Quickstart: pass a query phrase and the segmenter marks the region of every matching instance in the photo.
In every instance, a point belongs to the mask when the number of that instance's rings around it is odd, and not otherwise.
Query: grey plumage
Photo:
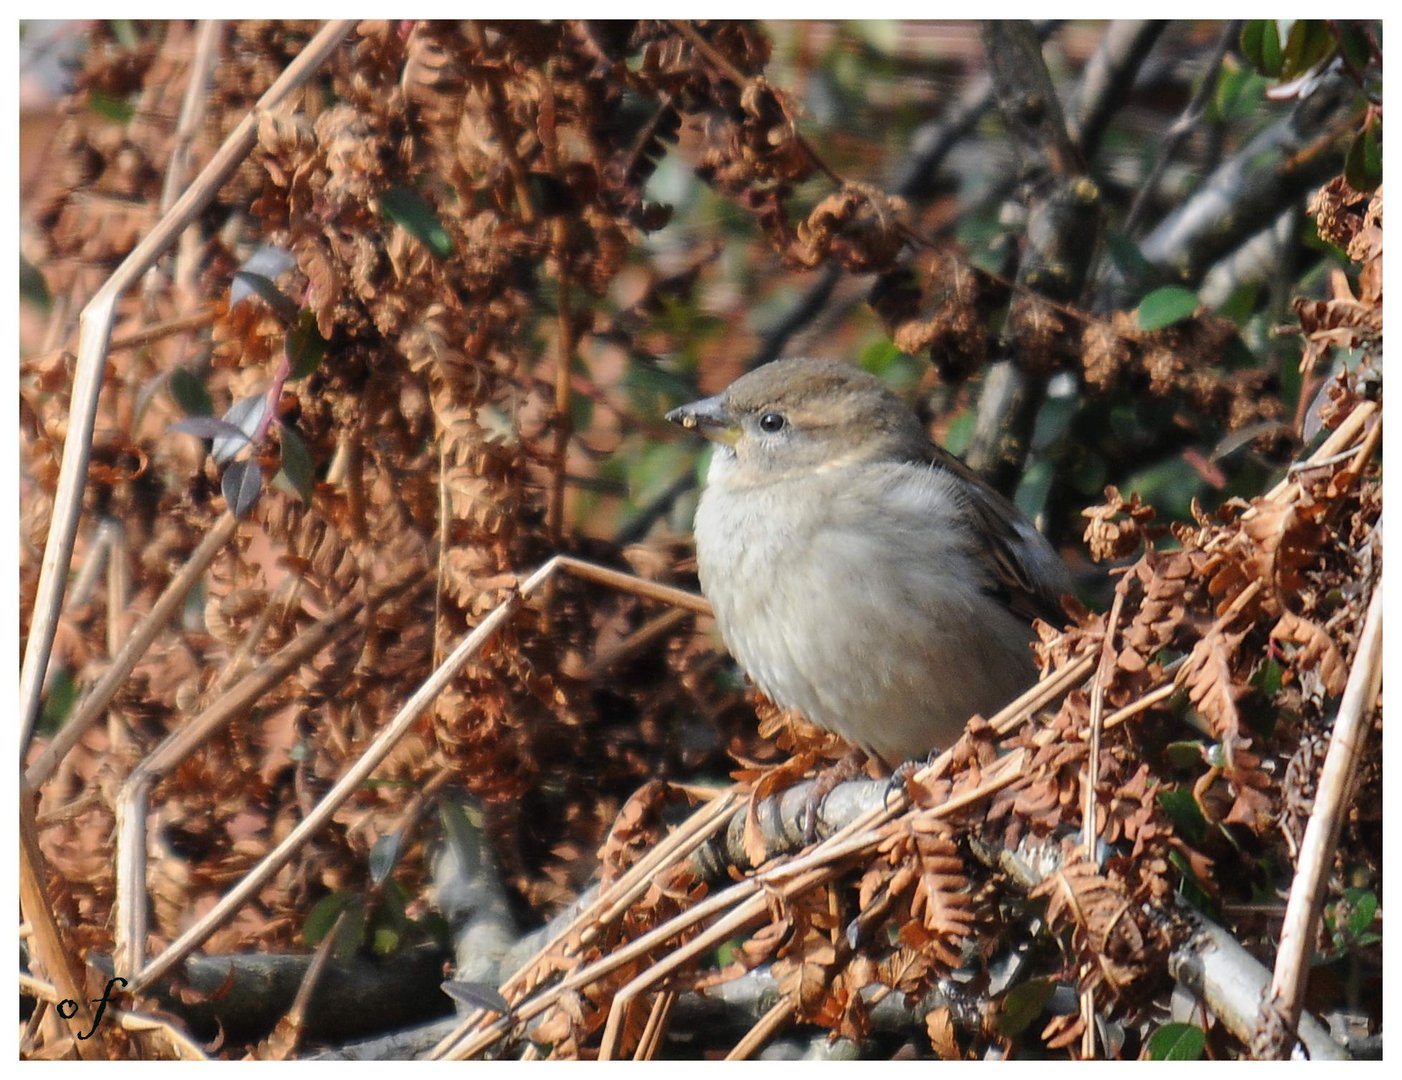
[[[847,740],[888,766],[952,743],[974,712],[989,715],[1034,681],[1030,621],[1035,615],[1056,619],[1070,580],[1057,554],[1019,511],[931,441],[913,412],[875,378],[849,365],[823,360],[783,360],[741,377],[720,395],[672,411],[668,419],[699,430],[717,444],[695,523],[700,578],[727,647],[765,695]]]

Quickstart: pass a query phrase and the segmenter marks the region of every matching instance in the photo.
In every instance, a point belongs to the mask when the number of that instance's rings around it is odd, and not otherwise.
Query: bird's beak
[[[695,430],[709,440],[734,446],[740,435],[740,427],[725,405],[723,395],[716,395],[674,409],[666,414],[666,419],[689,430]]]

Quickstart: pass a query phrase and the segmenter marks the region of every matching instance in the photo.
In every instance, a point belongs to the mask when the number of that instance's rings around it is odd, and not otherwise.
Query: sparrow
[[[788,359],[770,362],[739,378],[721,393],[669,411],[666,419],[703,435],[715,445],[694,525],[701,590],[712,604],[722,640],[762,694],[860,749],[887,769],[950,745],[975,713],[990,716],[1035,681],[1031,620],[1063,621],[1060,597],[1072,591],[1069,573],[1054,549],[1015,506],[933,441],[915,413],[877,378],[852,365],[825,359]]]

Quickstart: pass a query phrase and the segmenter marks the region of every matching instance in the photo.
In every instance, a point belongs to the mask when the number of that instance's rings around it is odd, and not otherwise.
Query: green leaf
[[[1262,74],[1274,78],[1281,74],[1282,57],[1278,23],[1274,20],[1250,20],[1243,26],[1240,41],[1243,56]]]
[[[372,881],[377,885],[382,884],[393,870],[399,856],[402,833],[399,829],[394,832],[381,836],[375,842],[369,854],[368,863]]]
[[[1139,304],[1137,319],[1140,329],[1150,331],[1162,329],[1182,321],[1192,315],[1198,307],[1199,301],[1195,291],[1182,286],[1172,285],[1161,287],[1148,294]]]
[[[1340,22],[1337,26],[1339,36],[1338,45],[1344,60],[1357,72],[1362,73],[1369,65],[1372,55],[1371,44],[1367,32],[1357,24],[1349,22]]]
[[[52,296],[42,271],[21,254],[19,265],[20,300],[46,311],[52,306]]]
[[[47,692],[44,698],[40,720],[36,729],[42,734],[49,734],[58,729],[68,717],[79,697],[78,686],[70,669],[66,667],[56,668],[52,671]]]
[[[624,387],[634,394],[654,394],[664,402],[683,402],[691,400],[698,396],[693,383],[681,376],[652,362],[637,360],[629,365],[622,380]]]
[[[305,443],[293,428],[284,425],[280,430],[282,454],[282,467],[278,477],[285,478],[292,491],[305,503],[310,503],[314,487],[314,478],[315,466],[310,452]]]
[[[213,412],[213,402],[205,386],[188,368],[178,367],[171,371],[168,382],[168,388],[172,398],[187,416],[210,416]]]
[[[235,457],[258,434],[267,406],[267,396],[264,392],[244,397],[234,402],[221,418],[223,422],[232,425],[238,431],[214,436],[211,454],[216,463],[221,465]],[[172,425],[179,428],[181,424]]]
[[[957,456],[962,456],[966,451],[972,438],[976,420],[976,413],[969,408],[957,415],[946,430],[944,442],[945,449]],[[1099,489],[1095,492],[1099,495]]]
[[[310,947],[314,947],[321,943],[340,915],[355,898],[353,893],[338,891],[323,897],[311,910],[304,921],[303,930],[303,941]]]
[[[319,331],[315,316],[310,310],[302,310],[295,325],[289,332],[285,343],[290,369],[289,379],[293,380],[305,377],[315,371],[326,355],[327,343]]]
[[[573,393],[570,396],[570,414],[571,430],[575,432],[588,431],[592,425],[594,413],[594,400],[585,394]]]
[[[1006,1037],[1016,1036],[1028,1027],[1042,1012],[1055,990],[1056,980],[1049,977],[1031,979],[1008,990],[1000,1000],[994,1025],[999,1034]]]
[[[169,430],[176,433],[188,434],[200,439],[222,440],[235,448],[233,452],[249,443],[249,438],[241,428],[225,420],[206,415],[187,416],[171,424]]]
[[[1351,187],[1360,192],[1372,192],[1382,183],[1382,150],[1379,132],[1380,125],[1372,125],[1355,136],[1346,154],[1344,166],[1345,178]]]
[[[1177,892],[1181,898],[1201,913],[1215,920],[1221,919],[1213,901],[1194,872],[1190,863],[1179,850],[1169,851],[1169,861],[1178,871],[1181,877]]]
[[[1215,118],[1227,122],[1239,122],[1247,120],[1263,101],[1265,92],[1270,83],[1268,79],[1249,67],[1229,66],[1224,64],[1214,97]]]
[[[1134,283],[1149,281],[1154,275],[1156,271],[1144,256],[1139,246],[1130,238],[1123,233],[1112,231],[1107,233],[1105,240],[1106,249],[1113,264],[1127,282]]]
[[[1344,891],[1349,907],[1347,925],[1347,931],[1354,940],[1361,939],[1372,925],[1378,908],[1378,897],[1370,890],[1351,888]]]
[[[1283,683],[1283,668],[1274,658],[1267,658],[1250,679],[1252,685],[1267,697],[1273,697],[1280,690]]]
[[[1178,769],[1192,769],[1202,764],[1203,758],[1203,747],[1201,742],[1189,740],[1179,740],[1167,744],[1164,749],[1165,755],[1171,765]],[[1185,794],[1180,791],[1172,794]]]
[[[1337,43],[1327,24],[1319,20],[1298,20],[1291,27],[1282,56],[1281,78],[1292,79],[1305,73],[1333,52]]]
[[[403,885],[392,878],[386,878],[381,894],[382,901],[377,912],[376,925],[390,925],[402,930],[413,926],[407,915],[407,907],[411,898]]]
[[[346,907],[342,924],[338,930],[333,950],[334,957],[343,962],[347,962],[354,958],[364,940],[369,914],[364,903],[359,897],[355,897]]]
[[[135,113],[135,107],[131,102],[121,100],[111,97],[95,87],[89,91],[87,102],[89,108],[99,116],[111,121],[124,124],[131,120]]]
[[[1026,468],[1014,494],[1014,501],[1017,507],[1031,520],[1035,521],[1045,509],[1055,477],[1055,469],[1050,459],[1043,457],[1034,461]]]
[[[510,1014],[511,1006],[495,987],[487,983],[447,980],[441,984],[441,988],[451,999],[475,1008],[479,1008],[505,1015]]]
[[[1173,823],[1176,831],[1188,842],[1195,845],[1201,842],[1206,832],[1207,822],[1191,792],[1185,788],[1172,788],[1159,791],[1156,796],[1157,801]]]
[[[382,212],[387,219],[403,228],[427,247],[438,258],[446,259],[454,253],[454,241],[428,202],[414,189],[401,185],[390,189],[380,195],[380,204]]]
[[[479,864],[483,856],[483,843],[482,838],[485,822],[480,809],[472,805],[466,805],[451,799],[439,800],[439,817],[446,844],[451,848],[461,867],[473,868]]]
[[[136,49],[140,43],[140,38],[135,23],[130,19],[112,19],[107,21],[108,27],[119,44],[126,49]]]
[[[400,946],[402,939],[402,935],[397,929],[387,926],[379,926],[373,931],[371,943],[371,950],[375,956],[385,957],[393,954]]]
[[[227,467],[221,480],[221,489],[229,509],[237,518],[242,518],[257,502],[262,490],[262,477],[258,462],[251,460],[235,461]]]
[[[1196,1025],[1178,1022],[1163,1024],[1149,1039],[1147,1047],[1149,1059],[1157,1061],[1184,1061],[1201,1059],[1205,1045],[1205,1032]]]

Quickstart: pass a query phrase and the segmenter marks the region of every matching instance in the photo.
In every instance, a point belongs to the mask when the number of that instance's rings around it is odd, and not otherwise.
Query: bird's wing
[[[1029,621],[1040,618],[1059,626],[1066,620],[1060,596],[1071,591],[1070,579],[1064,565],[1049,544],[1013,503],[993,489],[967,465],[942,448],[930,443],[928,463],[957,475],[964,481],[967,494],[966,508],[972,517],[973,534],[991,574],[993,588],[1012,611]]]

